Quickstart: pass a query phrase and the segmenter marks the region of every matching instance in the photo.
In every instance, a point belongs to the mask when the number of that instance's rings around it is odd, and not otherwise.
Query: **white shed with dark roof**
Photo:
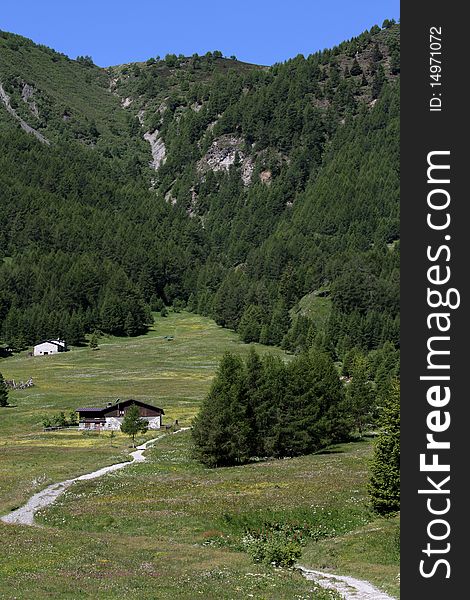
[[[34,346],[33,353],[34,356],[42,356],[64,352],[67,350],[66,342],[63,340],[57,339],[55,340],[46,340],[41,342]]]

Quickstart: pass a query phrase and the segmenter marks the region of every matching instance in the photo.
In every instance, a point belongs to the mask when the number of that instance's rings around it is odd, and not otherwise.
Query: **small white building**
[[[53,354],[60,352],[64,352],[67,350],[66,341],[57,339],[55,340],[45,340],[34,346],[33,353],[34,356],[41,356]]]

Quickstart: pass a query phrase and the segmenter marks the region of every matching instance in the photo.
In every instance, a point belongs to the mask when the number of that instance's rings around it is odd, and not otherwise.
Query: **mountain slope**
[[[376,27],[337,47],[266,68],[225,58],[217,51],[202,56],[153,58],[147,62],[99,69],[86,57],[77,62],[14,34],[0,33],[0,82],[14,114],[0,101],[1,177],[0,257],[6,258],[0,268],[0,316],[2,336],[9,345],[20,347],[40,337],[59,334],[77,341],[94,328],[131,335],[145,328],[149,304],[157,309],[162,303],[187,303],[189,308],[214,317],[222,325],[238,329],[245,340],[284,345],[293,350],[316,342],[341,358],[356,345],[364,351],[379,350],[387,343],[398,344],[397,274],[398,270],[398,122],[399,26],[390,22],[383,28]],[[311,320],[298,311],[302,296],[328,298],[331,317]],[[47,139],[49,146],[20,129],[20,119]]]

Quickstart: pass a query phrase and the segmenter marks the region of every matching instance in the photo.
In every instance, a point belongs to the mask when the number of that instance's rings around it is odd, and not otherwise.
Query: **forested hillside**
[[[345,363],[345,376],[355,354],[368,354],[372,378],[396,375],[399,326],[398,303],[399,231],[399,25],[388,21],[337,47],[269,67],[246,64],[215,51],[205,55],[153,57],[146,62],[99,69],[88,56],[72,59],[16,35],[0,32],[0,262],[0,340],[16,350],[45,337],[61,335],[74,344],[93,329],[128,336],[143,331],[151,318],[149,310],[173,303],[214,318],[221,325],[238,330],[244,340],[279,345],[296,352],[314,345]]]

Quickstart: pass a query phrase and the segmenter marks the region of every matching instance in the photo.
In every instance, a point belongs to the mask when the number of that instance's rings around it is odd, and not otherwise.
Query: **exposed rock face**
[[[242,162],[241,177],[243,182],[246,187],[251,183],[254,169],[254,163],[252,157],[248,155]]]
[[[177,200],[172,194],[172,190],[170,189],[165,195],[165,200],[168,204],[169,203],[174,206],[177,202]]]
[[[260,181],[265,184],[268,185],[271,183],[272,179],[272,172],[269,170],[264,170],[266,171],[262,171],[259,175]]]
[[[197,207],[198,195],[193,186],[190,191],[191,191],[191,199],[190,204],[187,210],[187,214],[188,214],[190,218],[194,218],[197,214]]]
[[[35,91],[34,87],[26,83],[24,83],[22,90],[21,98],[27,105],[31,112],[35,117],[39,117],[39,112],[36,103],[33,98],[33,95]]]
[[[0,81],[0,99],[3,103],[8,111],[19,123],[22,129],[31,134],[35,136],[40,142],[50,145],[50,141],[44,136],[32,127],[22,119],[20,115],[18,115],[11,105],[10,98],[4,89]]]
[[[151,167],[156,170],[163,164],[166,158],[166,150],[165,145],[163,141],[159,136],[159,131],[155,130],[153,133],[147,132],[143,136],[145,140],[149,142],[151,149],[153,159],[150,164]]]
[[[252,156],[247,156],[243,149],[244,143],[242,139],[233,135],[228,134],[220,137],[214,141],[204,157],[197,164],[199,172],[204,172],[211,170],[215,172],[220,171],[228,171],[230,167],[234,164],[237,154],[240,161],[241,167],[241,174],[244,185],[250,185],[254,167]]]
[[[122,100],[121,104],[123,108],[127,108],[132,104],[133,100],[132,98],[128,97],[126,97],[126,98]]]
[[[22,93],[22,97],[23,101],[27,102],[33,95],[34,93],[34,88],[28,84],[26,82],[23,86]]]

